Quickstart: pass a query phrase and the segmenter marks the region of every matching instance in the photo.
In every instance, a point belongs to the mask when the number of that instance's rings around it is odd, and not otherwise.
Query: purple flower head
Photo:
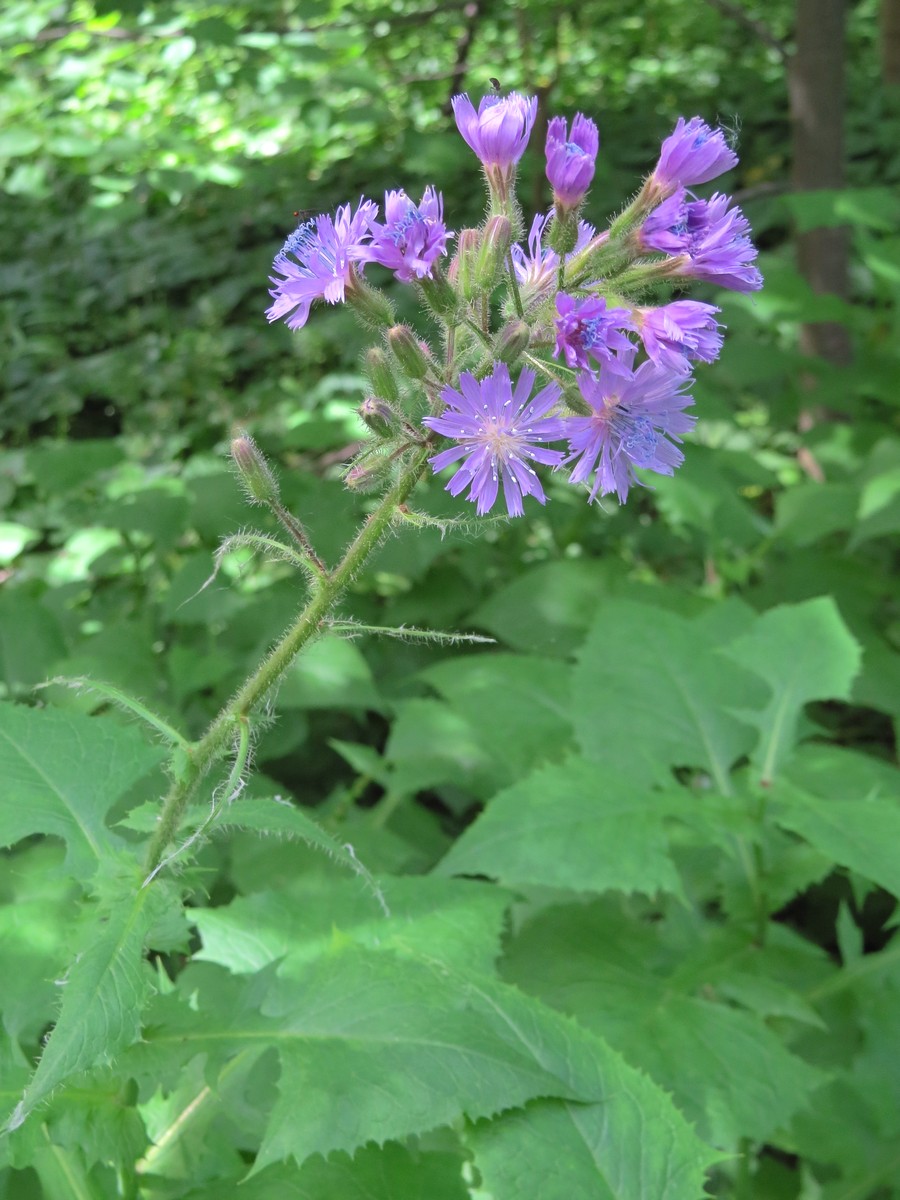
[[[672,255],[689,253],[690,241],[688,230],[686,193],[684,188],[678,188],[674,193],[651,211],[637,232],[639,244],[643,249],[653,250]]]
[[[269,290],[274,302],[265,312],[271,323],[293,312],[287,321],[288,328],[295,329],[305,326],[313,299],[323,299],[331,305],[342,301],[353,263],[360,260],[362,242],[369,234],[378,207],[373,202],[361,198],[355,214],[351,215],[350,205],[339,206],[335,219],[323,214],[299,226],[287,239],[273,263],[273,268],[281,277],[273,276],[269,279],[275,286]]]
[[[421,203],[417,205],[401,190],[385,192],[385,223],[373,221],[371,228],[371,243],[358,248],[360,260],[376,262],[394,271],[397,278],[404,282],[431,276],[432,265],[439,256],[446,254],[446,245],[449,234],[443,222],[443,199],[430,184],[425,190]]]
[[[762,275],[753,264],[758,252],[751,241],[749,224],[738,205],[729,208],[730,198],[717,192],[708,200],[687,201],[684,190],[680,189],[651,213],[641,228],[638,237],[642,248],[684,257],[675,274],[702,280],[742,292],[757,290],[762,286]]]
[[[620,503],[625,503],[630,485],[639,483],[634,468],[643,468],[671,476],[683,460],[683,454],[674,443],[695,424],[695,418],[683,411],[694,399],[684,391],[690,384],[690,377],[673,373],[648,360],[632,372],[630,355],[625,355],[615,365],[615,371],[604,367],[599,378],[591,373],[579,377],[579,388],[593,411],[592,416],[568,418],[566,422],[570,453],[565,463],[578,459],[569,480],[577,484],[594,475],[589,500],[615,491]]]
[[[575,209],[581,204],[593,179],[599,144],[599,136],[596,123],[579,113],[572,122],[571,139],[568,134],[567,123],[563,117],[554,117],[549,123],[546,141],[546,174],[553,188],[554,200],[559,207],[565,210]]]
[[[494,94],[483,97],[476,112],[467,94],[457,95],[451,100],[457,126],[464,139],[485,166],[507,171],[519,161],[527,145],[537,112],[537,97],[527,98],[513,92],[504,97]]]
[[[758,253],[750,238],[750,225],[738,205],[729,208],[730,197],[716,193],[707,201],[695,201],[685,205],[690,260],[678,273],[742,292],[758,290],[762,287],[763,279],[758,269],[752,265]]]
[[[531,493],[542,505],[547,500],[530,461],[557,467],[563,460],[562,452],[543,448],[539,443],[551,442],[565,436],[565,424],[561,419],[545,416],[562,394],[559,385],[551,383],[531,399],[535,373],[523,368],[513,393],[507,365],[496,361],[492,374],[479,382],[468,371],[460,375],[460,390],[446,387],[441,394],[447,406],[442,416],[424,418],[423,423],[438,433],[459,443],[428,460],[435,473],[462,458],[462,463],[447,485],[447,489],[454,497],[469,486],[468,498],[477,505],[477,515],[483,515],[493,508],[501,482],[509,516],[520,516],[523,512],[523,497]]]
[[[680,117],[672,134],[664,140],[658,162],[653,174],[654,182],[666,191],[670,191],[677,187],[701,184],[713,179],[736,165],[738,157],[729,146],[721,129],[713,129],[699,117],[694,117],[687,121]]]
[[[592,296],[577,300],[565,293],[559,292],[556,299],[557,316],[556,320],[557,342],[554,358],[563,353],[569,367],[590,368],[590,358],[600,361],[610,359],[615,350],[628,351],[634,346],[621,330],[633,330],[635,326],[628,310],[620,308],[608,309],[605,298]]]
[[[543,295],[555,286],[559,256],[551,249],[542,245],[543,235],[553,213],[535,215],[528,238],[528,252],[518,243],[511,247],[514,271],[526,303],[532,298]],[[570,255],[566,256],[567,260],[584,248],[595,236],[595,228],[586,222],[579,220],[577,242]]]
[[[679,374],[689,374],[691,359],[713,362],[721,351],[723,336],[714,315],[721,310],[706,303],[683,300],[652,308],[639,308],[634,311],[636,324],[649,358],[659,366]]]

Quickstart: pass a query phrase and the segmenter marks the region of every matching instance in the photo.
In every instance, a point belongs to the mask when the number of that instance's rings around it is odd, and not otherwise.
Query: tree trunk
[[[790,67],[789,90],[793,131],[793,186],[796,192],[827,188],[840,188],[844,181],[844,135],[845,0],[796,0],[796,50]],[[816,294],[848,295],[848,230],[837,228],[817,228],[797,236],[798,267]],[[838,365],[850,362],[851,350],[847,330],[836,322],[803,325],[800,344],[807,353],[822,356]]]
[[[882,80],[885,86],[900,86],[900,0],[881,0],[880,11],[880,47]]]

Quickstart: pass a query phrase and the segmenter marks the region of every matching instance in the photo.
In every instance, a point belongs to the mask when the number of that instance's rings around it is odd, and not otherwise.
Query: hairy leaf
[[[111,860],[123,842],[106,825],[106,816],[114,802],[162,760],[162,750],[146,743],[138,730],[74,713],[2,705],[0,709],[0,778],[4,780],[0,795],[0,844],[9,845],[33,833],[51,834],[64,838],[67,845],[66,869],[80,879],[91,876],[103,860]]]

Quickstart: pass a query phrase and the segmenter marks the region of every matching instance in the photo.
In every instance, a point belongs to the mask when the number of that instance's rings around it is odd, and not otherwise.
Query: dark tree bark
[[[793,189],[798,192],[827,188],[839,188],[844,184],[845,30],[845,0],[796,0],[796,49],[789,72],[789,91],[793,133]],[[848,293],[848,230],[839,228],[817,228],[797,236],[798,267],[816,294],[834,294],[845,298]],[[846,328],[836,323],[811,323],[804,326],[800,337],[805,351],[841,365],[848,362],[852,353]]]
[[[880,40],[881,72],[883,83],[887,86],[900,86],[900,0],[881,0],[880,11]]]

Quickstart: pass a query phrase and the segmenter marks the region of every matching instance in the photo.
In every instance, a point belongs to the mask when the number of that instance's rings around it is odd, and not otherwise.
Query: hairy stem
[[[205,733],[173,767],[173,783],[164,801],[156,829],[149,846],[146,863],[146,878],[152,877],[161,862],[166,849],[177,835],[185,810],[203,778],[215,763],[225,755],[231,743],[236,722],[244,720],[265,698],[281,678],[301,649],[319,633],[328,614],[390,526],[397,508],[410,495],[423,470],[428,448],[417,449],[410,463],[360,528],[337,567],[318,582],[307,604],[268,656],[256,669],[214,719]]]

